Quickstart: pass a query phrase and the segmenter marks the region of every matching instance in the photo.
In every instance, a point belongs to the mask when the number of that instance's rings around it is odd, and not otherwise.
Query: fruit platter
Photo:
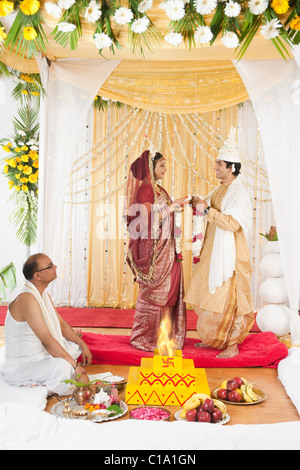
[[[207,395],[202,393],[196,393],[183,405],[183,409],[176,412],[175,415],[175,419],[179,421],[196,422],[208,423],[221,424],[225,424],[230,421],[230,417],[227,413],[226,405],[221,401],[217,399],[214,399]]]
[[[266,394],[261,390],[257,388],[254,388],[253,383],[244,378],[240,377],[235,377],[232,379],[223,381],[220,387],[215,390],[212,395],[217,399],[225,403],[231,404],[242,405],[251,405],[258,404],[262,402],[266,399]]]

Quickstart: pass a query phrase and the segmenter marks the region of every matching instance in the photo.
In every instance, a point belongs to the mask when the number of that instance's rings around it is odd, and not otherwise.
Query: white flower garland
[[[195,208],[193,208],[193,220],[192,225],[193,223],[192,234],[192,250],[193,264],[197,264],[200,260],[200,253],[203,245],[205,228],[205,218],[204,214]]]
[[[176,256],[177,260],[182,260],[182,232],[182,211],[179,211],[175,210],[174,213],[174,234],[175,246]]]
[[[203,245],[205,228],[205,215],[196,208],[193,208],[192,231],[192,252],[193,264],[197,264],[200,260],[200,253]],[[182,211],[174,211],[174,234],[176,257],[178,261],[183,260],[182,249]],[[188,196],[189,200],[191,199],[191,196]]]

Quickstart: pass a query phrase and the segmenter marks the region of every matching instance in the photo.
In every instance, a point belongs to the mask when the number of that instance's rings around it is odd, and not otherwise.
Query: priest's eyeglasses
[[[48,267],[35,271],[35,273],[40,272],[53,268],[54,264],[52,262]]]

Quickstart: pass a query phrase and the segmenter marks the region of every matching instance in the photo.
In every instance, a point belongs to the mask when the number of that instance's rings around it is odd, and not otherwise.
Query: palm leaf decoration
[[[10,199],[14,201],[16,205],[15,209],[11,212],[10,216],[9,221],[14,224],[17,230],[16,232],[16,236],[19,242],[27,246],[35,244],[37,239],[37,199],[32,192],[26,193],[21,191],[17,193],[13,193]]]
[[[15,19],[7,35],[5,42],[5,47],[10,49],[10,51],[18,55],[29,58],[39,53],[42,53],[46,51],[47,38],[42,26],[40,12],[38,12],[32,15],[26,15],[19,9]],[[30,40],[25,39],[23,32],[25,27],[31,27],[37,32],[36,37]]]
[[[17,239],[23,244],[27,246],[33,245],[37,239],[37,218],[38,200],[37,193],[38,185],[37,180],[31,181],[29,176],[26,190],[21,190],[13,192],[9,200],[14,202],[15,206],[10,216],[10,222],[15,225]],[[30,108],[30,101],[27,104],[18,109],[18,115],[13,118],[14,135],[11,141],[17,143],[21,140],[28,142],[33,139],[35,141],[39,131],[39,107]],[[26,160],[22,160],[22,156],[27,155],[29,147],[15,148],[11,145],[9,158],[1,163],[6,164],[6,169],[5,174],[12,186],[18,184],[19,180],[23,183],[21,178],[30,173],[25,173],[21,176],[22,173],[25,169],[24,165],[29,165],[28,160],[29,156],[26,156]],[[10,158],[23,164],[21,170],[15,163],[12,167],[9,162]],[[1,139],[1,144],[7,143],[7,139]],[[37,168],[31,163],[33,171]],[[18,180],[16,174],[19,173]],[[15,159],[19,156],[19,160]]]
[[[96,96],[93,103],[93,108],[98,111],[104,111],[109,107],[115,107],[120,109],[125,105],[122,103],[117,101],[113,101],[104,99],[100,96]]]
[[[131,25],[128,26],[128,43],[134,54],[138,51],[141,56],[144,57],[144,50],[145,48],[151,52],[153,52],[154,49],[159,43],[163,38],[162,34],[158,30],[151,20],[148,17],[145,13],[141,13],[138,8],[140,1],[138,0],[129,0],[128,4],[128,8],[131,9],[134,15],[134,18],[131,24],[136,20],[143,18],[147,18],[149,21],[149,25],[146,31],[142,33],[136,33],[131,29]]]

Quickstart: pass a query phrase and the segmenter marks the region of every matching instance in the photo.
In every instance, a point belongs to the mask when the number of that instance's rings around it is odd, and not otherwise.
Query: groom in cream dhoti
[[[68,388],[62,381],[68,379],[74,379],[79,375],[85,374],[85,369],[81,366],[91,364],[92,356],[87,346],[67,323],[58,314],[46,289],[51,282],[56,279],[56,267],[52,262],[49,257],[43,254],[31,255],[24,265],[23,271],[26,281],[22,293],[9,305],[5,323],[5,353],[4,378],[9,384],[19,386],[42,385],[47,387],[48,396],[54,393],[62,395],[67,394]],[[82,355],[82,365],[78,365],[77,358]]]
[[[197,330],[202,342],[197,344],[198,347],[211,347],[222,351],[217,357],[224,358],[232,357],[239,354],[238,345],[245,339],[254,322],[253,303],[250,289],[251,271],[251,264],[247,240],[249,240],[252,229],[252,207],[247,191],[240,179],[239,175],[241,164],[236,138],[236,130],[231,128],[230,134],[218,156],[215,168],[217,178],[221,180],[221,184],[203,200],[197,197],[197,204],[203,205],[207,217],[204,241],[200,256],[200,262],[195,266],[184,301],[188,304],[192,304],[198,316]]]

